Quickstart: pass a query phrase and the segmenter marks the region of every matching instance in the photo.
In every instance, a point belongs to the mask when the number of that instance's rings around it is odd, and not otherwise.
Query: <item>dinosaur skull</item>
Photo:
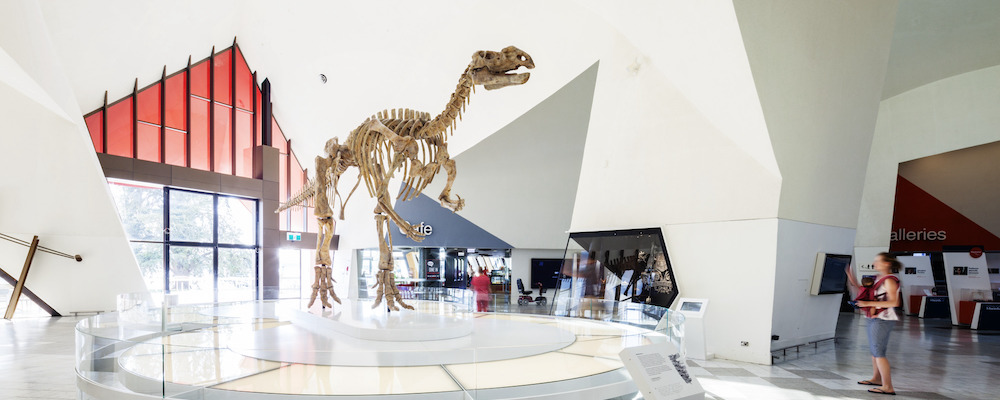
[[[499,89],[507,86],[524,84],[528,79],[531,73],[508,73],[522,67],[529,69],[535,68],[531,57],[523,51],[512,46],[508,46],[499,52],[489,51],[479,51],[473,54],[472,61],[469,66],[469,74],[474,78],[474,84],[482,85],[488,90]]]

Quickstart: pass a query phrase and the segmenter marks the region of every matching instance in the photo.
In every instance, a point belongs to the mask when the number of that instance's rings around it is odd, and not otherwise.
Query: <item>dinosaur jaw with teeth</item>
[[[476,84],[481,85],[488,90],[494,90],[509,86],[525,84],[530,77],[530,73],[495,73],[486,68],[473,71],[473,76]]]

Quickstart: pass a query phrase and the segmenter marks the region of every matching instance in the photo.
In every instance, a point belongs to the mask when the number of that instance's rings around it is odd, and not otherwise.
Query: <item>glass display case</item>
[[[635,303],[668,308],[678,295],[678,290],[661,230],[657,228],[569,233],[562,269],[552,307],[555,315],[572,315],[579,309],[589,309],[593,303],[602,304]]]

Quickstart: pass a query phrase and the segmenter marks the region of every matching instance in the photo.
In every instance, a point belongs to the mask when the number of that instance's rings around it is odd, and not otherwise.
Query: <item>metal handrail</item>
[[[79,262],[82,261],[82,257],[79,255],[72,255],[49,248],[42,246],[38,246],[37,250],[58,256],[67,258],[74,259]],[[0,233],[0,239],[9,241],[13,243],[22,245],[26,247],[30,247],[31,246],[30,242],[8,235]]]

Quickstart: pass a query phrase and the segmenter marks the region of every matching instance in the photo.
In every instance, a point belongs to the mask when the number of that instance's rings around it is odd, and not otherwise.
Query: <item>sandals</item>
[[[881,383],[876,383],[872,382],[869,380],[863,380],[856,382],[860,385],[866,385],[877,386],[881,386]]]
[[[872,388],[874,389],[869,389],[868,392],[872,393],[881,394],[892,395],[896,395],[896,393],[894,392],[890,392],[884,391],[880,388]]]

